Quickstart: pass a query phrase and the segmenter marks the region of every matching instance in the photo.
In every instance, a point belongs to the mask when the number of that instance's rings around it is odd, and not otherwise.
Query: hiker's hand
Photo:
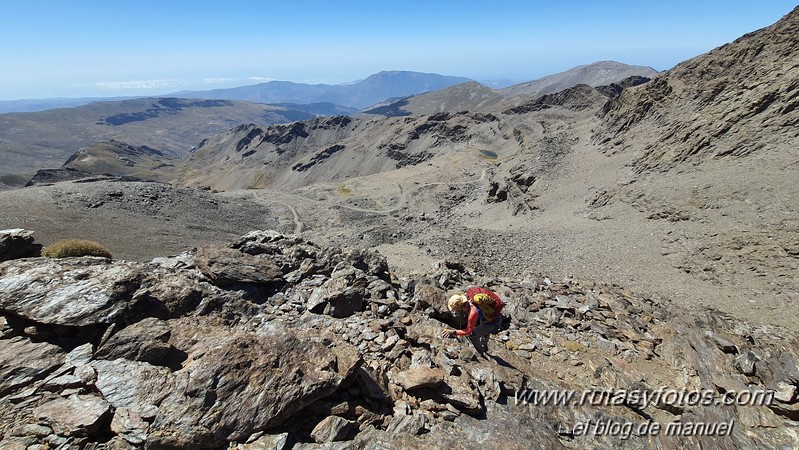
[[[442,332],[442,337],[445,338],[449,338],[455,336],[456,334],[455,330],[445,329]]]

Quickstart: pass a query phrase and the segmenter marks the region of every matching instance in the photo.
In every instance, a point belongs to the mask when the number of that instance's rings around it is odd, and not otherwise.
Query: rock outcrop
[[[13,259],[39,256],[43,245],[34,243],[33,231],[22,229],[8,229],[6,230],[0,230],[0,261],[4,261]]]
[[[634,148],[637,136],[648,136],[646,148],[636,154],[633,168],[638,172],[668,169],[681,162],[696,162],[709,158],[745,156],[796,138],[799,118],[799,69],[796,65],[799,37],[795,31],[799,23],[799,9],[795,9],[773,25],[746,35],[733,42],[681,63],[641,87],[627,90],[616,99],[607,103],[601,115],[607,128],[596,136],[598,141],[610,149]]]
[[[475,447],[490,444],[507,448],[573,448],[577,447],[676,448],[714,445],[725,448],[796,447],[796,438],[773,430],[792,429],[799,418],[797,336],[777,328],[753,327],[712,310],[696,315],[637,296],[617,286],[569,280],[558,283],[545,279],[484,279],[476,276],[457,263],[442,264],[423,277],[395,279],[382,256],[366,251],[320,247],[301,238],[256,230],[229,245],[146,264],[75,257],[55,261],[38,258],[0,262],[0,434],[9,449],[43,445],[88,449],[113,448],[416,448]],[[447,292],[473,284],[488,285],[506,299],[505,326],[490,342],[488,355],[479,354],[468,339],[441,339],[440,329],[460,324],[441,308]],[[550,393],[571,393],[578,397],[543,400]],[[705,405],[679,393],[707,396]],[[652,423],[664,428],[652,433]]]

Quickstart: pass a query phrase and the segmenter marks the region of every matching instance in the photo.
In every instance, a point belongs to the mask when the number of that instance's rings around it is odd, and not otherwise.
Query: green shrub
[[[94,256],[103,257],[111,259],[112,257],[111,253],[99,243],[93,241],[72,239],[70,240],[63,240],[47,247],[42,250],[42,256],[53,258],[75,257],[88,256]]]

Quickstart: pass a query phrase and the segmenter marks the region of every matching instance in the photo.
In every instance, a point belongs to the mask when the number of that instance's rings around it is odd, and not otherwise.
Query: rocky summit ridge
[[[799,420],[797,335],[776,327],[754,326],[712,310],[697,313],[663,305],[610,284],[541,278],[500,279],[483,277],[456,263],[442,261],[423,275],[398,278],[382,256],[366,250],[322,247],[296,236],[255,230],[226,245],[203,246],[192,252],[142,263],[91,257],[58,259],[28,258],[0,262],[0,438],[5,448],[157,449],[195,449],[472,448],[489,445],[505,448],[795,448],[799,443],[790,432]],[[446,293],[477,283],[494,289],[506,300],[505,325],[490,341],[488,354],[479,354],[467,339],[441,339],[440,329],[459,325],[445,307]],[[535,404],[534,392],[588,392],[593,400]],[[643,403],[639,395],[659,392],[700,392],[714,400],[706,404],[663,396]],[[30,234],[16,231],[3,242],[30,245]],[[671,432],[643,432],[653,424],[672,425]],[[628,433],[597,431],[611,424]],[[769,393],[761,403],[749,401],[763,391]]]

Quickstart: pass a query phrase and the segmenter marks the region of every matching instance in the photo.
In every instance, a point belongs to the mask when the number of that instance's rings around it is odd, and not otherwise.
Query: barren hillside
[[[16,113],[0,114],[0,153],[3,157],[3,163],[0,167],[0,183],[21,185],[39,169],[58,168],[75,152],[98,142],[114,139],[137,147],[148,146],[170,157],[182,157],[203,139],[229,129],[241,123],[253,122],[265,125],[309,118],[314,114],[282,107],[241,102],[213,100],[193,100],[170,98],[147,98],[112,102],[100,102],[73,108],[50,110],[32,113]]]

